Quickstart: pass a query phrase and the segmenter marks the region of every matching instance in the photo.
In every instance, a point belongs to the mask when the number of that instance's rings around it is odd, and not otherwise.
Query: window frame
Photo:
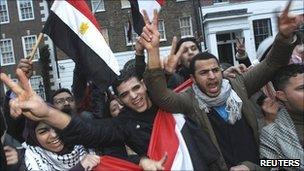
[[[163,24],[163,26],[164,38],[160,38],[160,41],[167,41],[166,36],[165,24],[164,19],[159,19],[158,23],[162,22]],[[158,31],[161,31],[159,29],[158,27]],[[158,24],[158,26],[159,26],[159,25]]]
[[[35,18],[34,10],[33,1],[32,0],[28,0],[26,1],[30,1],[31,7],[31,9],[33,17],[31,18],[22,19],[22,15],[20,7],[20,2],[22,1],[18,0],[17,0],[17,4],[18,12],[19,21],[25,21],[34,20]]]
[[[91,1],[92,12],[94,13],[107,11],[105,9],[105,5],[104,0],[91,0],[90,3]],[[98,11],[98,9],[95,11],[94,12],[95,8],[94,6],[93,3],[94,5],[93,1],[96,2],[97,1],[97,6],[99,2],[103,2],[99,4],[101,5],[98,7],[102,7],[102,9],[99,9]]]
[[[28,36],[23,36],[21,37],[22,41],[23,53],[25,58],[27,55],[28,55],[26,50],[27,50],[25,46],[25,39],[29,37],[35,37],[35,41],[34,45],[37,41],[37,35],[26,35]],[[38,61],[40,58],[40,54],[38,49],[35,54],[35,55],[39,56],[36,58],[34,57],[32,61]],[[33,45],[31,48],[32,50]]]
[[[10,19],[8,7],[7,0],[0,0],[5,3],[6,10],[7,14],[7,21],[3,22],[0,21],[0,24],[5,24],[10,23]]]
[[[261,42],[264,42],[262,41],[264,40],[268,37],[273,36],[272,27],[272,23],[270,22],[272,22],[271,18],[260,18],[262,19],[258,19],[252,20],[252,26],[253,30],[254,42],[256,50],[257,50]],[[270,32],[268,32],[268,36],[266,37],[262,35],[266,35],[265,33],[261,34],[259,34],[257,35],[255,31],[256,30],[255,23],[255,22],[259,22],[260,21],[267,21],[268,28],[266,29]],[[257,37],[259,37],[262,36],[264,37],[263,40],[259,42],[258,44],[257,39]],[[259,26],[257,29],[260,28]]]
[[[30,81],[29,79],[32,89],[40,96],[45,100],[46,99],[45,90],[43,79],[44,78],[40,75],[33,75],[32,77],[31,75]],[[39,82],[38,89],[36,89],[35,85],[34,87],[32,81],[38,78],[40,80],[38,80]],[[43,92],[42,96],[41,96],[40,91],[40,86],[39,88],[40,82],[42,83],[43,87]],[[39,91],[39,93],[36,91],[37,90]]]
[[[180,30],[181,38],[192,37],[194,36],[193,31],[192,21],[192,17],[190,16],[184,16],[179,18],[179,22]],[[183,18],[189,18],[190,30],[190,35],[186,35],[184,36],[182,35],[182,31],[181,28],[182,30],[181,23],[181,19]]]
[[[16,64],[16,61],[14,51],[13,41],[12,38],[6,38],[4,39],[0,39],[0,43],[2,41],[10,40],[11,44],[12,53],[13,61],[12,63],[8,63],[4,64],[3,61],[3,57],[1,52],[0,54],[1,59],[0,62],[1,66],[5,66],[12,65]]]
[[[131,8],[131,5],[129,1],[127,0],[120,0],[121,2],[121,9],[127,9]],[[127,1],[129,4],[129,6],[123,6],[123,1]]]

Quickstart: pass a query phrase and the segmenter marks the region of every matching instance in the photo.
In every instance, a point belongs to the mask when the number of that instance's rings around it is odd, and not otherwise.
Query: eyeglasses
[[[54,103],[59,104],[63,104],[67,101],[69,103],[74,102],[74,99],[72,97],[68,97],[66,98],[60,98],[55,100]]]
[[[221,67],[217,67],[215,68],[210,69],[206,70],[203,70],[199,71],[199,74],[205,76],[207,76],[211,70],[212,73],[217,73],[222,71]]]

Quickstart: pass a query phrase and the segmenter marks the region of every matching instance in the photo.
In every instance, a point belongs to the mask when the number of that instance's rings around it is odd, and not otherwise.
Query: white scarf
[[[228,113],[229,114],[228,118],[228,122],[233,125],[236,121],[241,119],[242,100],[240,98],[232,88],[228,80],[227,79],[223,79],[222,81],[221,90],[220,94],[216,97],[212,97],[212,98],[208,96],[200,90],[198,86],[195,84],[192,85],[192,88],[195,94],[195,98],[197,99],[199,106],[199,108],[207,113],[209,113],[209,108],[211,107],[215,107],[220,106],[226,104],[226,108],[225,109]]]
[[[25,142],[21,145],[25,148],[25,162],[27,169],[27,170],[31,170],[36,171],[36,170],[43,171],[54,171],[56,170],[61,171],[68,170],[75,166],[76,164],[80,162],[83,157],[88,153],[82,145],[76,145],[71,152],[63,155],[59,155],[57,154],[41,148],[42,147],[36,146],[31,146],[25,143]]]

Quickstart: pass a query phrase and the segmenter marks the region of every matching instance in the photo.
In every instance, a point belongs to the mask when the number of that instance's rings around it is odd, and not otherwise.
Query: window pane
[[[34,17],[33,11],[32,0],[18,0],[19,8],[19,15],[21,16],[21,20],[31,19],[35,18]]]
[[[104,4],[104,0],[91,0],[92,10],[94,12],[104,11],[105,9]]]
[[[45,99],[45,91],[42,77],[40,76],[33,76],[30,78],[30,82],[33,90],[40,96],[44,99]]]
[[[0,0],[0,23],[7,23],[9,21],[7,4],[7,0]]]
[[[34,46],[36,42],[36,36],[34,35],[32,36],[26,36],[21,39],[23,39],[23,43],[24,51],[25,49],[24,55],[27,56],[31,53],[33,45]],[[39,58],[39,51],[36,51],[34,58],[33,58],[34,60]]]
[[[129,1],[127,0],[121,0],[121,8],[130,8],[131,6]]]
[[[1,60],[1,65],[14,64],[15,62],[15,60],[13,50],[12,39],[2,39],[1,41],[0,39],[0,44]]]
[[[255,20],[253,21],[254,35],[255,39],[255,43],[256,49],[257,49],[261,42],[265,39],[270,36],[272,36],[271,23],[271,21],[268,17],[267,19]]]
[[[183,17],[181,18],[180,19],[180,23],[181,37],[193,36],[192,28],[191,17]]]

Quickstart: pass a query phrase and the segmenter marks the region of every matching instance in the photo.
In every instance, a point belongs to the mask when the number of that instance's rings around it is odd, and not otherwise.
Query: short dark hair
[[[123,69],[120,71],[120,74],[114,82],[112,86],[115,94],[118,95],[119,95],[117,89],[117,87],[121,85],[124,82],[132,78],[136,78],[136,79],[140,80],[136,72],[136,69],[132,67],[133,68]]]
[[[52,96],[51,101],[53,105],[54,99],[53,98],[57,95],[63,92],[65,92],[71,95],[72,97],[73,95],[69,89],[65,88],[61,88],[57,90],[56,90]]]
[[[272,82],[274,86],[275,90],[283,90],[291,77],[295,77],[299,74],[300,74],[304,73],[304,65],[302,64],[289,64],[291,65],[284,66],[279,69],[276,73],[272,81]]]
[[[185,37],[187,38],[183,38],[178,41],[176,47],[175,54],[176,54],[180,47],[184,42],[190,41],[196,44],[196,45],[199,50],[200,51],[201,51],[201,47],[199,45],[197,41],[194,37]]]
[[[190,74],[193,74],[194,76],[195,70],[195,65],[196,61],[201,60],[215,59],[217,62],[220,67],[220,65],[218,60],[213,54],[206,52],[201,52],[199,53],[192,58],[190,62]]]

